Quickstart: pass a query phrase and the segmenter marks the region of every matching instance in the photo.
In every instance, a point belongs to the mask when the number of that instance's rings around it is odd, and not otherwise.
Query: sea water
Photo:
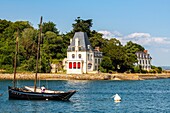
[[[130,81],[109,81],[105,80],[93,81],[76,80],[62,81],[60,80],[56,81],[52,80],[48,81],[39,81],[37,85],[45,85],[47,89],[58,90],[65,90],[63,91],[72,90],[77,90],[78,92],[73,95],[70,99],[70,101],[54,101],[46,100],[42,101],[32,100],[8,100],[8,94],[7,89],[8,85],[12,85],[12,81],[4,80],[0,80],[0,112],[4,113],[13,112],[19,113],[21,112],[50,113],[52,112],[57,113],[113,113],[170,113],[170,79],[158,79],[154,80]],[[21,87],[25,85],[32,86],[34,83],[34,81],[18,81],[17,86]],[[114,102],[113,98],[110,97],[118,93],[122,100],[121,102]]]

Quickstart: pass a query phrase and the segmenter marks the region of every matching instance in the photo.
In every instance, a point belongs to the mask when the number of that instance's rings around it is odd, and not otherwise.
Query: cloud
[[[126,37],[131,39],[134,38],[147,38],[152,36],[148,33],[133,33],[129,35]]]
[[[103,34],[103,38],[112,39],[110,38],[115,38],[119,40],[120,40],[120,42],[124,45],[129,41],[131,41],[138,44],[142,45],[144,48],[149,50],[149,54],[150,52],[152,57],[153,56],[154,59],[153,60],[154,65],[167,65],[169,64],[170,66],[170,62],[169,59],[165,59],[170,57],[170,37],[158,37],[160,36],[155,37],[154,35],[154,38],[151,34],[147,33],[141,33],[137,32],[126,35],[124,35],[117,31],[116,32],[114,31],[112,32],[105,30],[101,31],[98,31]]]
[[[137,32],[124,36],[120,33],[121,32],[115,31],[112,32],[105,30],[101,31],[98,31],[98,32],[103,34],[103,38],[111,39],[112,38],[116,38],[121,41],[122,44],[126,44],[129,41],[133,41],[131,42],[137,43],[144,46],[166,46],[170,47],[170,38],[164,37],[153,37],[148,33],[137,33]]]
[[[110,38],[122,37],[123,36],[120,32],[116,31],[111,32],[106,30],[102,30],[97,32],[103,34],[103,38],[112,39]]]

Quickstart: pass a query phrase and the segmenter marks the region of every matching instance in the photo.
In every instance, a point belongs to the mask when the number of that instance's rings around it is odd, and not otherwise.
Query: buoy
[[[115,103],[116,102],[120,102],[121,101],[121,97],[117,94],[113,95],[112,98],[114,98]]]

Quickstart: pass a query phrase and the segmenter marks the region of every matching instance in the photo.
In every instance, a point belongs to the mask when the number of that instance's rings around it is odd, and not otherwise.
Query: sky
[[[152,58],[152,64],[156,66],[170,66],[170,5],[170,0],[0,0],[0,19],[4,19],[9,20],[13,22],[21,20],[22,21],[28,21],[36,28],[37,28],[40,20],[40,16],[43,16],[43,21],[46,22],[51,21],[55,23],[58,30],[62,33],[66,33],[72,30],[72,25],[77,17],[80,17],[85,20],[89,19],[93,19],[93,26],[91,29],[103,34],[103,38],[111,39],[112,38],[118,38],[124,46],[128,40],[141,45],[146,49],[147,49]]]

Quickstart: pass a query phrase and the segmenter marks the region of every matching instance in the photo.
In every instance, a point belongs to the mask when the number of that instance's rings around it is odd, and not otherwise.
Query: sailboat
[[[67,92],[63,91],[49,90],[45,90],[43,93],[39,87],[38,89],[36,85],[37,79],[38,68],[39,52],[40,48],[40,44],[42,29],[42,18],[41,16],[40,23],[40,31],[38,39],[37,57],[36,62],[36,71],[34,83],[34,87],[25,86],[24,88],[20,88],[16,87],[16,66],[18,45],[18,37],[17,35],[16,42],[16,50],[14,64],[14,73],[13,86],[8,86],[8,89],[9,99],[26,100],[69,100],[73,94],[74,94],[78,91],[74,90],[66,91]]]

